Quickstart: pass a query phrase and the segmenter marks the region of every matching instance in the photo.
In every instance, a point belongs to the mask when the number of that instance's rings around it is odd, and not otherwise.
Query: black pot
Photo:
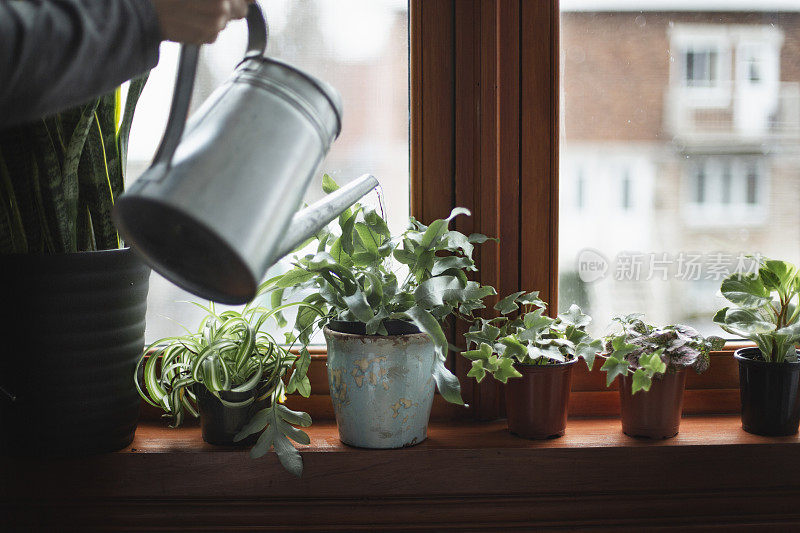
[[[260,435],[254,434],[239,442],[234,442],[234,437],[250,420],[255,413],[269,405],[268,399],[254,402],[249,405],[241,407],[231,407],[225,405],[202,384],[195,384],[192,389],[196,396],[200,414],[202,435],[205,442],[216,445],[253,445]],[[221,391],[220,396],[228,402],[238,402],[247,400],[254,397],[256,390],[238,393],[227,391]]]
[[[759,435],[776,436],[793,435],[797,433],[800,418],[800,362],[771,363],[761,360],[759,348],[743,348],[736,351],[734,356],[738,362],[739,367],[742,423],[744,430]]]
[[[0,322],[0,333],[4,346],[0,354],[0,446],[7,452],[65,455],[95,453],[120,449],[131,443],[139,416],[140,398],[134,385],[133,374],[144,343],[146,301],[150,270],[129,249],[56,255],[0,255],[5,319]]]

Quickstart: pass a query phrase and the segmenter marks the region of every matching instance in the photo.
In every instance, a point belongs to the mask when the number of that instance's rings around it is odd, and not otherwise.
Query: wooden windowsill
[[[119,452],[77,459],[0,461],[5,474],[0,481],[0,511],[14,525],[58,525],[67,517],[81,524],[111,530],[110,525],[134,529],[156,526],[169,530],[200,527],[215,530],[226,527],[290,529],[302,525],[311,530],[431,527],[440,529],[453,524],[484,529],[504,524],[508,527],[583,526],[602,524],[612,529],[661,525],[692,527],[714,524],[800,524],[800,512],[795,503],[800,494],[796,476],[800,469],[800,441],[798,437],[765,438],[743,432],[738,416],[685,417],[678,437],[660,441],[633,439],[621,433],[619,419],[570,419],[565,437],[546,441],[528,441],[509,434],[503,421],[487,423],[438,422],[431,425],[428,440],[414,447],[396,450],[363,450],[340,444],[334,422],[322,421],[309,428],[312,444],[301,448],[306,472],[300,480],[283,471],[272,454],[253,461],[245,450],[203,444],[198,426],[172,430],[155,421],[144,421],[130,447]]]

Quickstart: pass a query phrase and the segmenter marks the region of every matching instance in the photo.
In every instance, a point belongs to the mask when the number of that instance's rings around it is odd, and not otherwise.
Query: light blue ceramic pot
[[[331,396],[341,441],[349,445],[366,448],[399,448],[418,444],[426,438],[435,385],[432,375],[435,355],[434,345],[425,333],[386,336],[350,334],[331,330],[326,327],[324,331],[328,349],[328,376]]]

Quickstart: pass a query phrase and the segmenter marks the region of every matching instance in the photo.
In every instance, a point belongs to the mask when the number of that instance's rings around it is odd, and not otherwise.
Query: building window
[[[750,205],[754,205],[758,203],[758,190],[759,174],[758,167],[755,163],[748,166],[746,192],[746,203]]]
[[[576,209],[582,210],[584,206],[585,200],[585,181],[583,169],[579,168],[577,173],[576,186]]]
[[[761,162],[734,156],[718,156],[714,157],[702,157],[691,165],[689,174],[694,177],[691,186],[691,202],[696,205],[711,207],[727,206],[740,207],[746,205],[755,205],[759,203],[759,191],[764,180]]]
[[[684,80],[686,85],[692,87],[712,87],[718,85],[719,81],[719,52],[715,49],[710,49],[700,50],[690,49],[684,54],[685,62],[685,75]]]

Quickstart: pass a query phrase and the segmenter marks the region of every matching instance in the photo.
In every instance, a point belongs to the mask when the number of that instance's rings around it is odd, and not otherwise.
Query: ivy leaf
[[[467,373],[467,377],[474,377],[479,384],[484,378],[486,373],[482,360],[478,359],[472,361],[472,365],[470,371]]]
[[[484,342],[483,341],[478,349],[474,350],[470,350],[462,352],[462,355],[468,359],[473,361],[480,360],[487,360],[493,354],[493,350],[492,346]]]
[[[477,344],[484,343],[493,344],[501,333],[501,330],[490,323],[490,321],[481,319],[482,323],[480,330],[472,330],[466,333],[465,334],[465,338]]]
[[[512,377],[522,377],[522,374],[513,367],[514,362],[512,359],[505,357],[501,357],[498,361],[496,369],[493,374],[497,380],[503,383],[507,383],[507,380]]]
[[[612,355],[608,357],[600,369],[607,372],[607,376],[606,383],[609,387],[611,384],[618,375],[626,376],[628,372],[628,361],[623,358],[619,358]]]
[[[646,371],[649,375],[662,374],[666,371],[666,365],[661,357],[664,352],[664,349],[659,349],[654,352],[641,354],[638,363],[640,367]]]
[[[599,338],[588,343],[581,343],[576,346],[576,356],[582,358],[585,362],[590,372],[592,370],[597,353],[601,352],[603,348],[602,342]]]
[[[751,309],[761,307],[771,303],[772,299],[769,291],[765,286],[759,275],[753,275],[737,273],[730,276],[723,281],[721,287],[721,291],[724,297],[731,302],[741,307]]]
[[[649,391],[651,387],[652,381],[651,376],[646,373],[642,368],[638,368],[633,374],[632,379],[632,394],[636,394],[640,390]]]
[[[528,351],[527,346],[523,344],[513,335],[509,335],[497,341],[505,347],[503,355],[507,357],[513,357],[524,358]]]
[[[557,315],[559,319],[566,323],[580,328],[588,326],[592,321],[591,317],[583,313],[580,307],[575,304],[572,304],[567,312]]]
[[[517,297],[523,294],[526,291],[520,291],[508,295],[500,300],[494,307],[494,309],[500,311],[504,315],[511,313],[519,309],[519,306],[516,301]]]

